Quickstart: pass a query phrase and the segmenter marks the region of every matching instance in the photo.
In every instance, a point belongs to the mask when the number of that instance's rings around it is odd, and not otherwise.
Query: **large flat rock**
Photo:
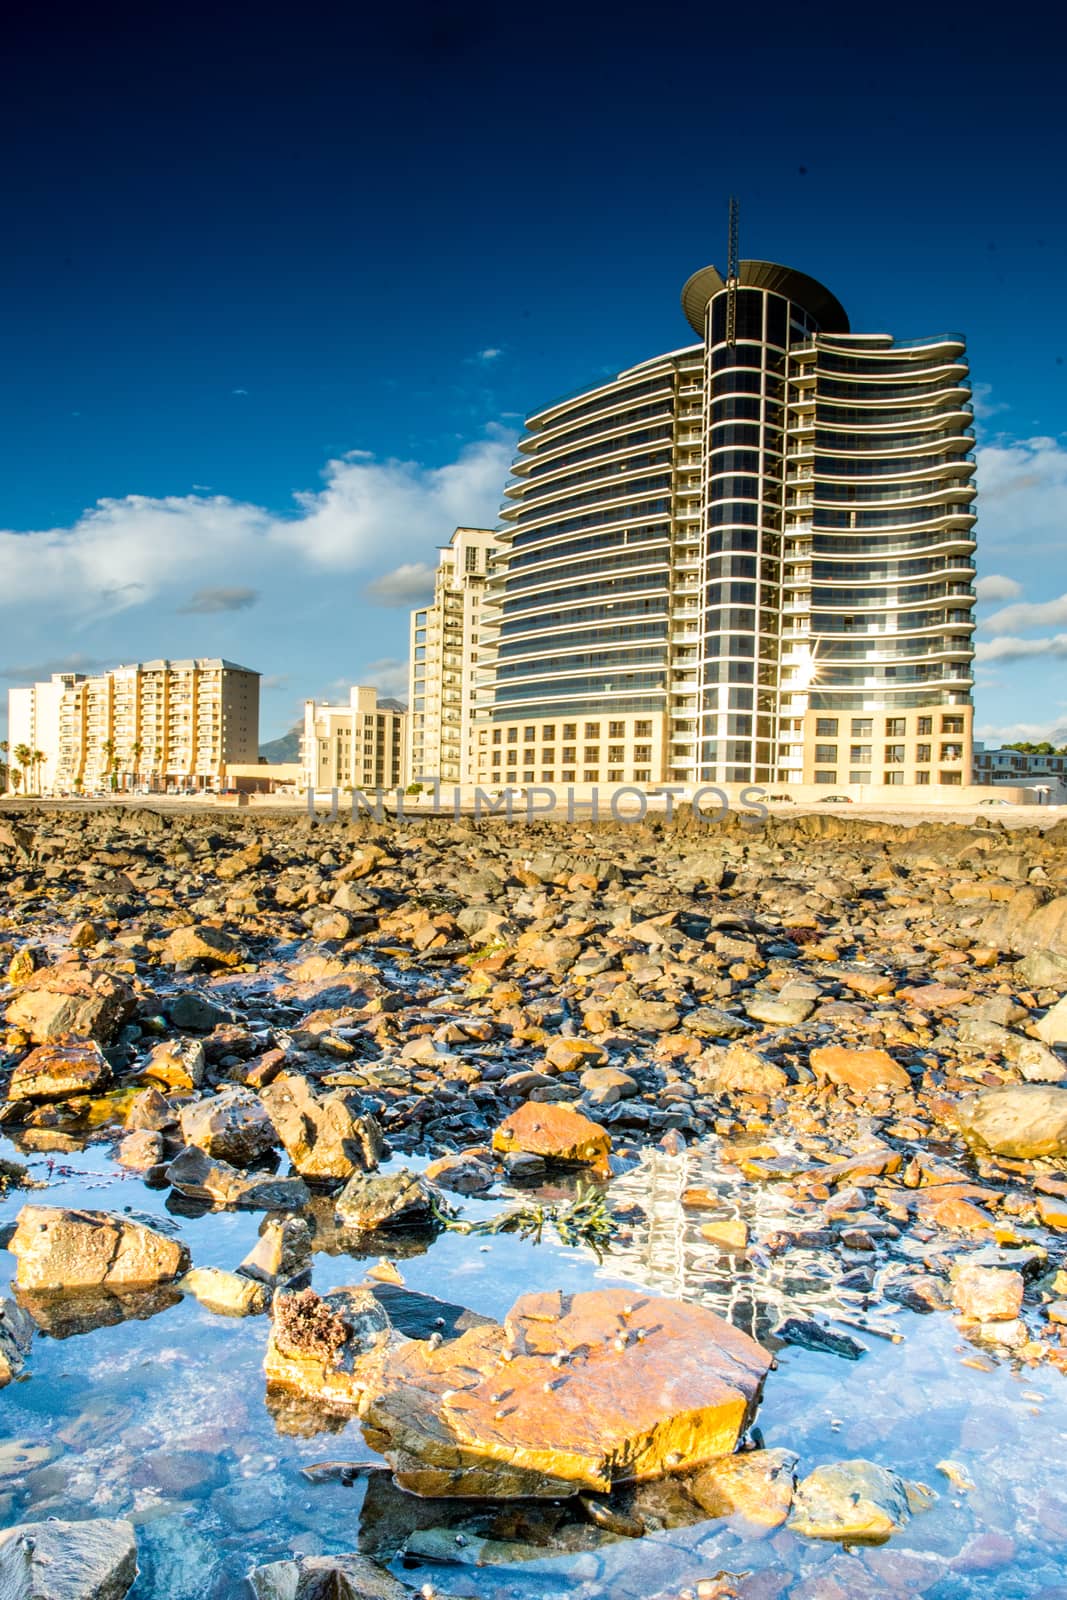
[[[1043,1084],[1019,1084],[987,1090],[961,1103],[956,1114],[959,1127],[966,1138],[1000,1155],[1018,1159],[1067,1156],[1067,1089]]]
[[[558,1292],[527,1295],[517,1302],[502,1326],[475,1328],[435,1348],[413,1341],[391,1351],[381,1389],[367,1396],[361,1413],[368,1442],[388,1458],[398,1486],[421,1495],[474,1497],[567,1496],[585,1489],[605,1490],[622,1479],[650,1479],[698,1468],[731,1453],[754,1414],[772,1357],[757,1344],[707,1309],[626,1290],[601,1290],[569,1296]]]
[[[0,1533],[0,1600],[123,1600],[137,1575],[137,1550],[133,1525],[125,1520],[94,1519],[81,1521],[53,1520],[21,1524]]]
[[[15,1281],[20,1288],[30,1290],[75,1290],[100,1287],[118,1290],[144,1288],[176,1278],[189,1267],[189,1252],[184,1244],[152,1228],[118,1215],[103,1212],[28,1205],[21,1209],[9,1248],[18,1259]]]

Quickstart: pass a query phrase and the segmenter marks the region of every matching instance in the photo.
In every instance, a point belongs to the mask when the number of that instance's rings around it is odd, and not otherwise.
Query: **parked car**
[[[985,798],[978,803],[982,807],[1000,807],[1009,806],[1013,803],[1001,798]]]
[[[795,803],[795,799],[792,795],[784,793],[777,793],[766,796],[767,803]]]
[[[849,804],[853,803],[851,797],[841,794],[832,794],[821,798],[819,803],[826,804]]]

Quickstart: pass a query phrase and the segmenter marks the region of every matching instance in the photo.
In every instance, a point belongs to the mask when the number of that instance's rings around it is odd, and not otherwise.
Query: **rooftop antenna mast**
[[[738,229],[739,207],[736,197],[731,196],[729,202],[727,277],[726,281],[727,299],[726,343],[731,348],[736,344],[736,298],[739,274],[738,249]]]

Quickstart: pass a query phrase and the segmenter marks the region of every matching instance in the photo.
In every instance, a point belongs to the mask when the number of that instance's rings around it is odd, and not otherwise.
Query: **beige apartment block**
[[[483,690],[479,674],[484,650],[484,610],[487,579],[500,544],[499,536],[487,528],[458,527],[440,552],[432,604],[414,611],[411,618],[407,773],[411,779],[438,777],[447,784],[470,782],[476,767],[474,723]]]
[[[968,705],[947,709],[941,707],[893,712],[852,712],[807,711],[797,732],[803,741],[803,783],[844,788],[852,786],[925,787],[940,785],[959,788],[971,784],[973,753],[973,708]]]
[[[665,715],[658,713],[513,722],[479,723],[476,727],[475,782],[488,789],[507,786],[655,785],[665,780],[667,760]]]
[[[306,700],[301,765],[303,787],[313,789],[357,789],[372,793],[376,788],[395,789],[403,786],[406,713],[396,700],[380,699],[374,687],[354,686],[347,705],[332,705]]]
[[[145,790],[203,790],[224,787],[228,764],[258,762],[259,673],[219,657],[127,664],[93,676],[73,673],[55,674],[49,682],[9,691],[9,716],[20,729],[31,714],[38,746],[45,754],[41,791],[47,793],[82,793]]]

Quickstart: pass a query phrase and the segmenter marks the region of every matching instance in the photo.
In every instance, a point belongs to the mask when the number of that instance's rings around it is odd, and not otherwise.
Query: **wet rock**
[[[439,1188],[466,1195],[486,1193],[492,1187],[496,1178],[494,1167],[489,1161],[471,1152],[467,1152],[443,1157],[429,1165],[424,1172],[428,1181]]]
[[[736,1040],[725,1050],[710,1046],[694,1065],[694,1075],[697,1086],[703,1094],[735,1093],[758,1094],[774,1094],[787,1087],[789,1080],[785,1071],[764,1053]]]
[[[178,1277],[189,1265],[189,1251],[180,1241],[126,1217],[104,1212],[29,1205],[22,1207],[9,1248],[18,1259],[15,1283],[27,1290],[59,1290],[104,1287],[120,1290],[146,1287]]]
[[[0,1389],[21,1374],[24,1368],[26,1355],[32,1342],[33,1325],[31,1320],[15,1302],[6,1298],[0,1298]]]
[[[357,1408],[381,1385],[384,1368],[401,1337],[393,1332],[388,1315],[370,1288],[342,1287],[322,1297],[309,1290],[276,1293],[272,1308],[272,1325],[263,1367],[269,1383],[336,1406]]]
[[[182,1279],[179,1286],[183,1291],[191,1294],[208,1309],[222,1315],[241,1316],[260,1314],[267,1310],[269,1299],[267,1288],[248,1277],[211,1267],[193,1268]]]
[[[639,1084],[629,1074],[612,1067],[591,1067],[581,1073],[580,1085],[592,1105],[610,1107],[621,1099],[634,1097],[640,1093]]]
[[[192,1039],[176,1039],[163,1042],[155,1046],[141,1071],[142,1076],[173,1090],[190,1091],[200,1087],[204,1080],[206,1069],[206,1054],[202,1042]]]
[[[285,1072],[261,1090],[261,1099],[295,1168],[303,1177],[314,1180],[348,1179],[354,1172],[374,1170],[387,1151],[375,1118],[362,1114],[355,1100],[339,1091],[317,1096],[304,1076]]]
[[[16,1067],[7,1090],[10,1101],[58,1101],[75,1095],[96,1093],[109,1082],[112,1072],[97,1042],[67,1036],[34,1048]]]
[[[137,1545],[133,1526],[129,1521],[99,1519],[64,1521],[58,1520],[19,1524],[0,1533],[0,1593],[4,1600],[123,1600],[137,1576]]]
[[[751,1537],[754,1533],[770,1531],[786,1521],[792,1506],[795,1481],[796,1453],[785,1449],[763,1449],[734,1455],[712,1464],[687,1482],[687,1491],[710,1518],[737,1518],[740,1531]]]
[[[117,1159],[121,1165],[136,1171],[149,1171],[162,1163],[164,1151],[163,1139],[160,1133],[146,1129],[140,1129],[127,1134],[120,1143],[117,1153]]]
[[[180,1120],[182,1136],[186,1144],[197,1146],[210,1156],[241,1168],[248,1167],[274,1147],[277,1135],[260,1097],[248,1090],[237,1086],[188,1106],[182,1111]]]
[[[1020,1272],[983,1266],[964,1261],[952,1268],[951,1279],[952,1304],[966,1317],[979,1322],[1011,1320],[1017,1317],[1022,1304],[1025,1283]]]
[[[240,948],[236,941],[222,929],[204,924],[195,924],[175,929],[164,943],[160,958],[165,964],[177,966],[201,965],[213,968],[219,967],[230,968],[240,965],[243,958]]]
[[[375,1281],[369,1286],[377,1301],[387,1312],[392,1328],[409,1339],[452,1339],[471,1328],[497,1326],[494,1320],[460,1305],[389,1282]]]
[[[435,1348],[412,1341],[392,1350],[380,1388],[368,1393],[362,1412],[366,1441],[390,1460],[398,1486],[425,1496],[571,1496],[583,1488],[605,1490],[617,1479],[648,1479],[705,1465],[731,1452],[754,1412],[771,1359],[756,1343],[704,1308],[622,1290],[528,1295],[517,1301],[502,1326],[474,1329]]]
[[[904,1090],[910,1087],[910,1075],[886,1052],[879,1049],[860,1048],[854,1049],[841,1046],[823,1046],[812,1050],[809,1057],[811,1069],[816,1076],[860,1094],[864,1094],[882,1089]]]
[[[129,1106],[125,1120],[125,1127],[130,1130],[148,1130],[160,1132],[176,1125],[177,1117],[166,1099],[154,1088],[148,1088],[137,1094]]]
[[[272,1287],[290,1281],[308,1270],[312,1257],[312,1242],[310,1226],[303,1217],[270,1218],[261,1227],[259,1241],[239,1265],[238,1272]]]
[[[354,1173],[336,1199],[336,1213],[341,1222],[362,1231],[370,1231],[391,1226],[425,1224],[432,1220],[435,1206],[443,1206],[443,1199],[422,1176],[405,1168],[387,1175]]]
[[[247,1580],[255,1600],[414,1600],[414,1592],[383,1567],[369,1558],[361,1555],[338,1555],[334,1556],[306,1556],[257,1567],[250,1572]]]
[[[825,1327],[813,1319],[792,1316],[785,1319],[774,1331],[774,1337],[786,1344],[798,1346],[811,1351],[833,1355],[848,1360],[857,1360],[866,1353],[866,1347],[848,1335]]]
[[[132,988],[121,979],[104,971],[63,966],[36,972],[23,983],[6,1009],[6,1020],[12,1027],[20,1029],[35,1043],[44,1044],[68,1035],[110,1043],[133,1012],[135,1002]]]
[[[913,1511],[925,1508],[935,1497],[920,1485],[911,1485],[894,1472],[861,1458],[818,1467],[798,1484],[788,1525],[793,1532],[809,1538],[836,1540],[851,1544],[880,1544],[909,1523]]]
[[[565,1105],[528,1102],[510,1115],[493,1133],[492,1149],[503,1154],[517,1152],[564,1164],[586,1165],[606,1171],[611,1145],[610,1136],[600,1126]]]
[[[1025,1159],[1067,1155],[1067,1088],[1027,1084],[989,1089],[961,1103],[956,1114],[959,1127],[966,1138],[1000,1155]]]
[[[194,990],[188,989],[168,998],[164,1006],[165,1015],[174,1027],[195,1032],[209,1033],[217,1026],[231,1020],[231,1013]]]
[[[301,1179],[294,1177],[284,1178],[268,1174],[247,1174],[224,1162],[210,1157],[197,1146],[186,1146],[166,1168],[167,1181],[181,1193],[192,1199],[239,1209],[298,1210],[307,1205],[310,1199],[309,1191]]]

